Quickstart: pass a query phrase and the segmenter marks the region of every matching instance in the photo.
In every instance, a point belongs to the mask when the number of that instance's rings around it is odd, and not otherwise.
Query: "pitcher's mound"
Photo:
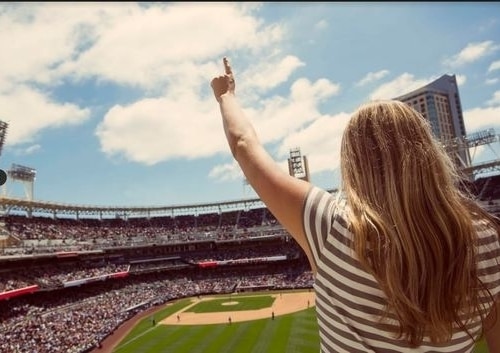
[[[194,299],[192,304],[164,319],[160,323],[166,325],[194,325],[213,324],[228,323],[230,317],[232,322],[238,322],[255,320],[265,318],[272,318],[274,312],[275,317],[282,315],[287,314],[306,309],[313,306],[315,298],[313,290],[312,292],[280,293],[270,295],[275,299],[273,305],[267,308],[256,310],[228,311],[223,312],[197,313],[185,311],[195,305],[200,301],[204,301],[218,299],[217,297],[204,297],[201,299]],[[234,305],[239,304],[239,301],[227,301],[221,305]],[[245,293],[241,295],[249,297],[249,293]]]

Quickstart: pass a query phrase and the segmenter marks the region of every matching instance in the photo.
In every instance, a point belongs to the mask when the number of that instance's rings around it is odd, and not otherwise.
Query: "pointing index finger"
[[[227,75],[231,75],[232,74],[232,70],[228,60],[225,56],[223,59],[223,61],[225,72]]]

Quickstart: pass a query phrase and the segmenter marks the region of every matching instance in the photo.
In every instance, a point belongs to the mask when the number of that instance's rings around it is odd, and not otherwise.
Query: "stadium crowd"
[[[174,217],[135,218],[125,219],[118,218],[108,219],[95,219],[89,218],[83,219],[40,217],[27,217],[19,215],[7,215],[2,218],[4,225],[5,232],[19,241],[19,245],[2,248],[3,255],[18,254],[31,254],[61,251],[79,251],[100,249],[104,247],[148,245],[153,242],[157,244],[166,244],[206,240],[218,240],[245,239],[285,232],[266,208],[247,211],[233,211],[220,214],[185,215]]]
[[[62,289],[58,292],[45,292],[33,297],[16,298],[8,303],[0,303],[0,351],[16,353],[76,353],[87,352],[95,347],[125,321],[145,309],[180,298],[201,295],[227,293],[241,289],[246,290],[251,287],[279,289],[292,288],[311,288],[313,281],[312,274],[305,265],[291,269],[288,265],[277,265],[270,269],[260,270],[249,269],[243,270],[226,269],[215,271],[191,271],[173,274],[160,272],[101,282],[86,286]]]
[[[0,293],[12,290],[19,289],[33,285],[37,285],[41,288],[53,288],[62,287],[64,282],[86,278],[90,278],[123,271],[127,271],[129,266],[126,264],[102,263],[94,263],[74,263],[63,267],[54,263],[46,264],[42,266],[31,266],[28,272],[25,268],[19,268],[0,272]]]
[[[0,270],[0,293],[36,285],[43,289],[51,289],[63,287],[65,283],[77,280],[92,278],[126,271],[131,273],[152,270],[170,269],[180,267],[190,267],[187,265],[213,261],[233,261],[250,263],[267,257],[271,258],[279,256],[291,259],[300,257],[302,252],[295,242],[282,242],[275,246],[267,248],[250,246],[216,250],[208,252],[189,252],[173,258],[166,258],[150,259],[146,261],[126,261],[120,258],[114,262],[101,260],[85,261],[48,262],[40,265],[33,264],[27,272],[25,267],[16,267]]]

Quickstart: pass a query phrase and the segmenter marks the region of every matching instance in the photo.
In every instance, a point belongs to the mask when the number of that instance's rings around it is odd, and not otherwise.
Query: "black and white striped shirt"
[[[317,187],[312,187],[306,197],[303,214],[304,228],[317,270],[314,287],[316,295],[316,306],[320,335],[320,347],[322,353],[358,353],[375,352],[394,353],[417,352],[437,353],[472,352],[475,343],[465,332],[457,331],[449,343],[441,345],[432,344],[427,338],[419,348],[409,348],[405,340],[393,338],[396,321],[390,317],[381,323],[379,319],[384,313],[386,302],[385,295],[372,275],[363,270],[353,251],[353,236],[347,229],[345,214],[345,201],[340,201],[331,194]],[[480,232],[480,240],[478,262],[479,275],[495,298],[500,294],[500,243],[498,235],[491,232]],[[481,332],[481,324],[479,318],[469,329],[477,335]],[[492,305],[491,300],[487,305]]]

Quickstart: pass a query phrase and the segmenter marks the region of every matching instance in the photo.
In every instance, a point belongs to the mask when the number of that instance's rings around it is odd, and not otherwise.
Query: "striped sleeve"
[[[336,200],[334,196],[328,192],[317,187],[313,186],[309,191],[305,200],[303,212],[303,221],[304,231],[313,256],[313,260],[316,266],[317,266],[326,242],[326,238],[329,233],[332,226],[332,220],[336,204]]]
[[[498,234],[490,229],[478,231],[479,243],[477,256],[478,270],[478,274],[481,281],[489,291],[492,296],[498,300],[500,296],[500,238]]]

